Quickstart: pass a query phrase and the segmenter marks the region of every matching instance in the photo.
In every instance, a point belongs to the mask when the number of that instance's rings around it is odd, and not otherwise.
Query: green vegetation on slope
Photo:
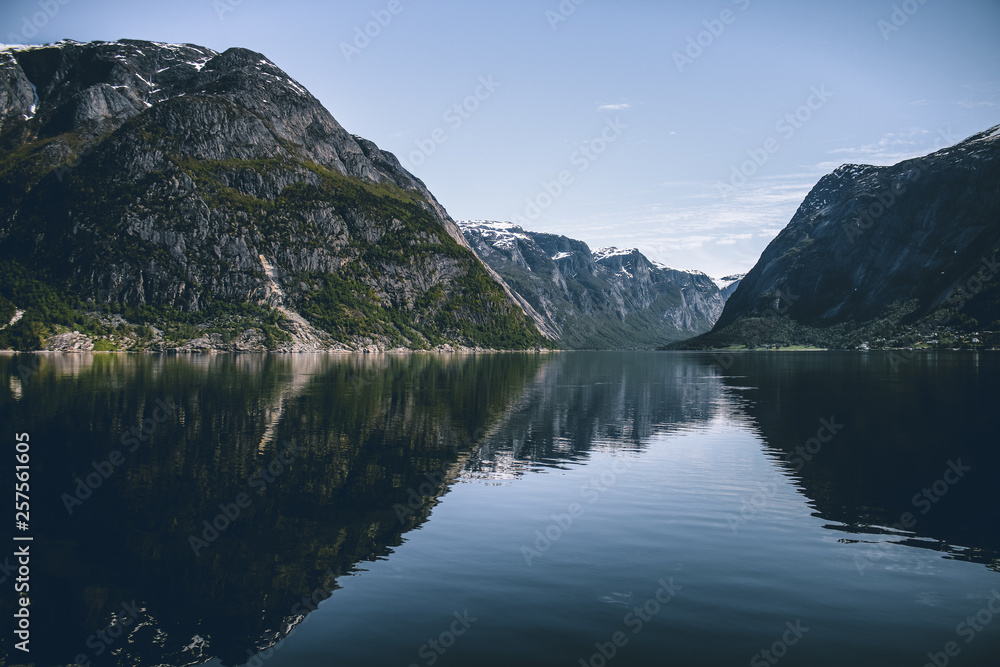
[[[742,317],[720,331],[713,331],[691,339],[668,345],[660,349],[685,350],[735,349],[792,349],[799,347],[834,349],[885,348],[976,348],[1000,346],[1000,321],[995,320],[986,327],[980,327],[980,321],[969,314],[987,312],[996,307],[991,299],[983,298],[982,303],[974,300],[964,312],[948,305],[913,323],[912,314],[917,307],[917,301],[893,304],[884,317],[862,323],[848,322],[824,328],[809,327],[782,315],[763,317]]]
[[[135,307],[119,304],[103,304],[99,306],[84,302],[72,293],[53,287],[49,281],[33,275],[17,262],[2,261],[0,268],[0,348],[27,351],[41,349],[46,339],[58,333],[76,331],[95,339],[95,351],[146,349],[154,340],[153,326],[163,331],[162,342],[169,346],[180,346],[192,340],[218,333],[223,343],[229,343],[246,331],[254,329],[260,331],[268,348],[273,349],[291,340],[291,336],[281,327],[287,323],[282,313],[265,306],[211,302],[206,308],[194,313],[171,307],[143,305]],[[17,309],[24,311],[22,318],[13,325],[7,326]]]
[[[37,349],[53,334],[76,330],[96,339],[96,349],[144,349],[154,342],[151,327],[162,330],[162,343],[175,347],[205,335],[227,344],[250,328],[261,331],[270,350],[290,340],[283,315],[266,306],[217,299],[190,276],[193,266],[207,283],[221,279],[229,269],[201,248],[190,248],[182,265],[162,243],[144,240],[126,226],[140,214],[176,234],[193,234],[178,211],[197,196],[225,223],[222,232],[262,251],[289,246],[324,249],[332,242],[327,231],[290,214],[331,208],[351,226],[389,227],[374,240],[355,233],[340,240],[344,262],[337,273],[296,271],[293,266],[278,267],[309,290],[291,295],[295,307],[314,325],[344,342],[375,339],[390,345],[420,348],[449,343],[504,349],[525,349],[546,344],[528,317],[510,301],[473,255],[448,235],[418,193],[389,184],[364,182],[314,164],[286,159],[213,161],[171,157],[166,169],[132,180],[117,177],[118,164],[113,155],[91,152],[84,167],[63,172],[59,183],[43,183],[44,193],[24,193],[37,184],[45,171],[39,152],[47,142],[37,142],[6,158],[0,168],[0,186],[18,199],[34,199],[4,248],[4,282],[0,314],[11,313],[0,323],[9,322],[15,307],[26,311],[23,321],[0,331],[0,348]],[[80,273],[80,267],[109,267],[143,273],[155,266],[160,282],[182,283],[197,296],[198,310],[194,313],[154,292],[147,294],[151,304],[105,302],[98,284],[79,284],[95,277]],[[399,267],[432,266],[443,261],[456,265],[451,282],[435,284],[408,302],[390,302],[376,294],[374,287],[391,279]],[[249,195],[229,183],[282,178],[294,180],[273,199]],[[36,155],[39,173],[19,180],[13,164]],[[47,238],[72,239],[43,249],[26,230],[35,228]],[[180,175],[190,176],[196,191],[169,189]],[[217,245],[219,230],[213,229],[203,246]],[[43,267],[32,274],[24,266]],[[11,215],[10,200],[3,211]]]

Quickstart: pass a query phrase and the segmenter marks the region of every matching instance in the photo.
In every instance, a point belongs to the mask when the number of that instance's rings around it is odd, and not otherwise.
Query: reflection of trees
[[[496,477],[522,474],[527,467],[581,460],[600,447],[644,447],[652,435],[702,426],[718,417],[747,421],[762,433],[770,453],[832,527],[855,533],[876,532],[913,510],[911,496],[940,477],[949,459],[961,459],[975,470],[917,523],[914,536],[893,538],[979,562],[996,562],[995,447],[1000,418],[995,411],[999,360],[983,356],[981,374],[973,364],[951,365],[943,356],[920,358],[901,368],[899,382],[881,355],[738,354],[723,378],[710,355],[569,353],[550,356],[524,355],[191,356],[175,357],[101,355],[46,356],[39,371],[21,383],[21,397],[13,397],[7,377],[0,377],[0,428],[11,433],[30,423],[33,446],[33,525],[38,553],[33,588],[40,667],[86,652],[86,636],[109,625],[111,611],[134,598],[145,608],[142,625],[114,647],[126,650],[116,661],[121,665],[189,664],[220,655],[228,665],[245,661],[248,648],[264,648],[283,638],[305,615],[299,601],[318,589],[321,599],[337,584],[325,576],[389,554],[411,527],[421,524],[456,474]],[[69,518],[59,497],[120,445],[119,436],[149,415],[156,400],[173,400],[178,410]],[[187,539],[248,487],[248,477],[275,459],[292,440],[299,450],[294,462],[196,559]],[[796,474],[779,461],[816,434],[821,417],[844,422],[845,429]],[[408,506],[431,473],[433,480],[402,522],[393,506]],[[17,358],[0,358],[0,374],[16,372]],[[0,612],[8,613],[10,596],[2,597]]]
[[[392,506],[407,502],[429,472],[454,468],[459,456],[519,395],[545,361],[540,355],[452,356],[419,355],[175,357],[96,355],[76,358],[49,357],[25,384],[19,402],[0,395],[0,425],[10,426],[16,408],[18,421],[32,424],[32,441],[49,444],[36,461],[38,532],[38,549],[50,555],[36,578],[39,602],[37,627],[55,634],[39,638],[39,665],[70,660],[86,649],[87,636],[108,626],[112,611],[134,598],[145,608],[139,624],[111,648],[124,649],[117,664],[193,664],[216,654],[232,665],[246,661],[248,648],[272,645],[302,619],[301,598],[324,588],[325,572],[347,572],[357,563],[387,555],[407,529],[424,521],[436,497],[446,490],[443,478],[402,523]],[[157,399],[174,401],[177,415],[165,422],[69,518],[59,497],[120,446],[120,435],[149,415]],[[250,493],[254,503],[196,558],[187,541],[242,492]],[[296,443],[297,455],[261,496],[248,486],[248,477],[275,460],[290,442]]]
[[[794,479],[822,517],[836,523],[830,527],[853,533],[880,533],[897,523],[906,511],[916,515],[915,539],[899,538],[909,545],[946,551],[959,558],[997,566],[1000,561],[1000,510],[995,500],[996,478],[1000,454],[995,446],[1000,425],[996,404],[1000,391],[1000,359],[986,354],[976,357],[940,354],[921,355],[895,372],[887,354],[785,353],[735,355],[725,384],[755,387],[742,392],[744,409],[759,430],[780,467]],[[836,417],[846,428],[795,473],[782,460],[815,436],[822,418]],[[924,514],[911,502],[914,496],[941,478],[951,459],[974,468]]]

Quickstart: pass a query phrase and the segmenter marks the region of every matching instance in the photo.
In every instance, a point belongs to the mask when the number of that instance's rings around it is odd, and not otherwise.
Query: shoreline
[[[8,350],[0,350],[0,356],[10,356],[26,354],[53,355],[127,355],[192,356],[241,355],[253,355],[266,354],[294,356],[312,355],[317,356],[393,355],[422,354],[448,355],[453,354],[538,354],[559,353],[567,350],[534,348],[517,350],[504,350],[480,348],[455,347],[448,349],[439,348],[427,349],[396,348],[381,350],[350,350],[338,349],[316,350],[227,350],[205,349],[127,350],[32,350],[28,351]]]
[[[592,349],[578,350],[554,348],[550,349],[537,348],[508,350],[479,348],[456,347],[448,349],[420,349],[398,348],[379,350],[347,350],[339,349],[317,350],[227,350],[207,349],[127,350],[0,350],[0,357],[23,355],[81,355],[113,355],[180,356],[189,357],[231,355],[329,356],[336,357],[392,355],[399,356],[423,354],[434,355],[519,354],[555,354],[581,352],[634,353],[639,352],[662,353],[738,354],[783,353],[807,353],[820,352],[866,354],[875,353],[917,353],[962,352],[967,353],[1000,352],[1000,348],[965,349],[957,348],[890,348],[867,350],[853,350],[826,348],[733,349],[728,348],[679,350],[635,349]]]

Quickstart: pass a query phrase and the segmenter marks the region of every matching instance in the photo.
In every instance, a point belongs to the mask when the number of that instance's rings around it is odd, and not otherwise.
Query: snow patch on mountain
[[[523,228],[511,223],[482,220],[462,221],[457,223],[463,231],[467,229],[476,231],[493,246],[502,249],[509,250],[514,248],[519,240],[529,241],[530,237],[524,232]]]
[[[711,278],[719,288],[720,290],[724,290],[731,285],[743,279],[747,274],[736,274],[720,278]]]
[[[29,81],[33,96],[33,101],[29,109],[29,113],[24,116],[24,120],[31,120],[36,114],[39,104],[39,98],[35,84]]]
[[[627,256],[638,252],[638,250],[634,248],[630,249],[620,249],[614,246],[595,249],[592,254],[596,262],[607,258],[619,256]]]

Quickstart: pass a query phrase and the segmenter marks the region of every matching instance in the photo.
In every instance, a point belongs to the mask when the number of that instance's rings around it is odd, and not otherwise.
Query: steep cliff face
[[[454,222],[422,183],[371,142],[348,133],[311,94],[261,54],[237,47],[220,53],[202,47],[124,40],[84,44],[68,41],[45,47],[6,47],[0,53],[0,253],[8,283],[36,282],[19,290],[7,289],[0,298],[0,317],[11,307],[26,309],[21,335],[29,340],[88,323],[30,301],[30,289],[48,288],[72,310],[103,310],[109,341],[120,347],[199,341],[202,347],[229,348],[257,323],[271,347],[424,347],[446,343],[495,347],[527,347],[542,340],[531,322],[469,248]],[[116,329],[149,324],[152,336],[133,332]],[[108,321],[119,313],[127,322],[118,328]]]
[[[1000,125],[931,155],[887,167],[845,165],[818,181],[787,226],[765,250],[756,266],[739,284],[710,336],[726,332],[727,343],[743,343],[749,329],[757,342],[770,343],[768,329],[783,339],[814,335],[816,331],[837,328],[845,335],[862,323],[880,323],[870,334],[891,338],[903,326],[960,326],[970,329],[1000,329],[1000,267],[997,263],[1000,235]]]
[[[758,313],[775,306],[774,294],[783,288],[792,301],[784,310],[798,322],[822,326],[850,320],[863,321],[882,315],[889,304],[917,299],[922,314],[944,301],[970,271],[978,270],[981,256],[1000,242],[1000,126],[932,155],[887,167],[846,164],[822,179],[811,191],[787,227],[773,241],[731,299],[717,326],[724,327],[740,314]]]
[[[458,224],[479,256],[503,277],[540,329],[569,348],[650,348],[706,331],[712,326],[722,309],[724,301],[716,284],[703,273],[674,270],[651,262],[636,250],[602,249],[592,252],[585,243],[559,235],[530,232],[509,223],[474,221]]]

